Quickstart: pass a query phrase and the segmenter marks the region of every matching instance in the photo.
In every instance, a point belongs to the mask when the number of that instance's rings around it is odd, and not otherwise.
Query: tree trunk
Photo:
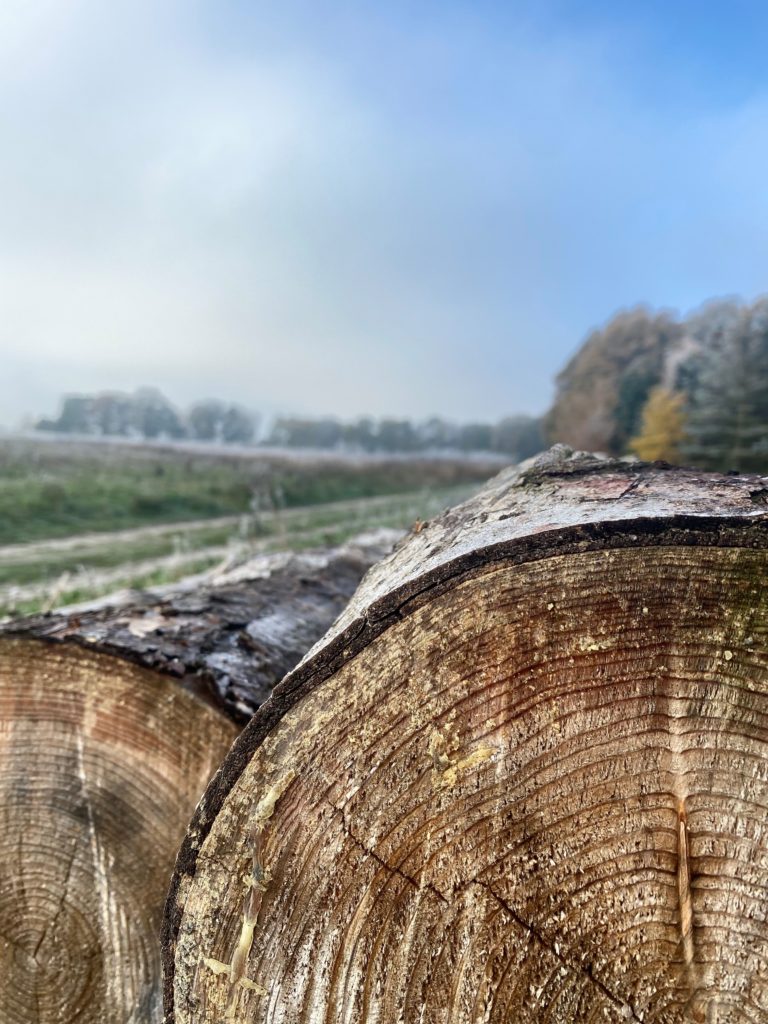
[[[765,1021],[768,1014],[768,817],[768,597],[764,585],[768,557],[768,481],[598,459],[557,447],[528,466],[499,475],[478,497],[416,531],[368,576],[342,618],[278,688],[240,737],[203,798],[181,849],[166,911],[164,946],[166,1019],[173,1024],[371,1022],[706,1022]]]
[[[181,585],[125,603],[13,622],[0,636],[0,1000],[0,1020],[12,1024],[50,1024],[77,1020],[81,1024],[146,1024],[162,1018],[159,936],[163,905],[175,855],[197,801],[248,714],[336,617],[380,548],[377,544],[331,552],[263,558],[192,589]]]

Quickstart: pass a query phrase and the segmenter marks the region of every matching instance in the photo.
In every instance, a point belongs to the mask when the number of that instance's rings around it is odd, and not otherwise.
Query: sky
[[[544,0],[356,0],[2,0],[0,18],[0,424],[9,427],[56,410],[61,394],[156,386],[181,406],[213,396],[268,414],[405,416],[489,421],[517,412],[541,413],[551,401],[553,377],[591,329],[637,302],[684,312],[720,295],[754,298],[768,289],[768,5],[761,2]]]

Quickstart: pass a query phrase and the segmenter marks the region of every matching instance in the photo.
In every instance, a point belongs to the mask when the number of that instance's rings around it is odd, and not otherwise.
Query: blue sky
[[[457,2],[236,2],[228,0],[4,0],[0,13],[0,352],[4,364],[0,425],[52,410],[61,392],[157,385],[179,404],[213,394],[269,413],[439,415],[463,421],[545,410],[554,375],[588,332],[618,309],[641,302],[686,311],[712,297],[737,294],[750,299],[768,289],[768,6],[758,3]]]

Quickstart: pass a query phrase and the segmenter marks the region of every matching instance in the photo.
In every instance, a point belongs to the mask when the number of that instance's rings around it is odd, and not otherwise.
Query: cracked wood
[[[48,1024],[75,1020],[84,1024],[149,1024],[160,1019],[160,971],[158,942],[164,894],[178,841],[200,795],[238,730],[226,717],[183,690],[173,680],[98,653],[24,638],[0,638],[0,966],[0,1020],[9,1024]]]
[[[768,600],[765,587],[768,516],[753,496],[766,486],[762,478],[720,477],[555,451],[522,470],[501,475],[475,500],[419,530],[367,578],[343,618],[257,713],[206,794],[180,854],[167,908],[165,936],[166,1014],[172,1024],[213,1024],[223,1019],[274,1024],[461,1024],[623,1022],[729,1024],[764,1021],[768,1015],[768,928],[764,906],[768,877]],[[251,909],[243,975],[259,988],[243,988],[207,963],[234,964],[246,905]],[[255,901],[248,900],[255,822],[265,884]],[[268,820],[257,810],[273,794]]]
[[[0,965],[0,1020],[16,1024],[42,1024],[74,1020],[104,1024],[156,1024],[161,1019],[159,933],[164,899],[176,852],[196,803],[246,717],[342,609],[368,565],[393,538],[385,533],[337,549],[257,558],[224,573],[212,573],[192,587],[183,582],[154,593],[99,601],[95,607],[17,620],[0,632]],[[234,980],[247,983],[239,968]]]

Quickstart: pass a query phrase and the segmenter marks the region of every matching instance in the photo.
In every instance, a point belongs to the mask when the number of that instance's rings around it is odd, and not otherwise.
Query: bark
[[[173,861],[198,799],[248,714],[339,613],[371,560],[382,554],[378,541],[334,551],[258,559],[219,577],[99,606],[15,622],[0,635],[0,821],[0,1020],[14,1024],[47,1024],[75,1020],[83,1024],[147,1024],[161,1019],[160,923]]]
[[[664,466],[606,460],[557,447],[527,466],[500,475],[476,498],[417,530],[367,577],[340,620],[277,689],[244,731],[204,795],[180,852],[165,914],[165,1010],[168,1022],[411,1022],[762,1021],[768,1014],[768,927],[763,899],[768,885],[768,597],[764,585],[768,556],[768,479],[708,475]]]
[[[341,548],[260,556],[222,572],[211,572],[143,593],[128,591],[89,604],[11,622],[1,633],[83,646],[115,656],[177,678],[187,688],[225,710],[236,721],[243,725],[287,672],[292,669],[346,606],[365,571],[391,549],[399,534],[389,529],[358,537]]]

